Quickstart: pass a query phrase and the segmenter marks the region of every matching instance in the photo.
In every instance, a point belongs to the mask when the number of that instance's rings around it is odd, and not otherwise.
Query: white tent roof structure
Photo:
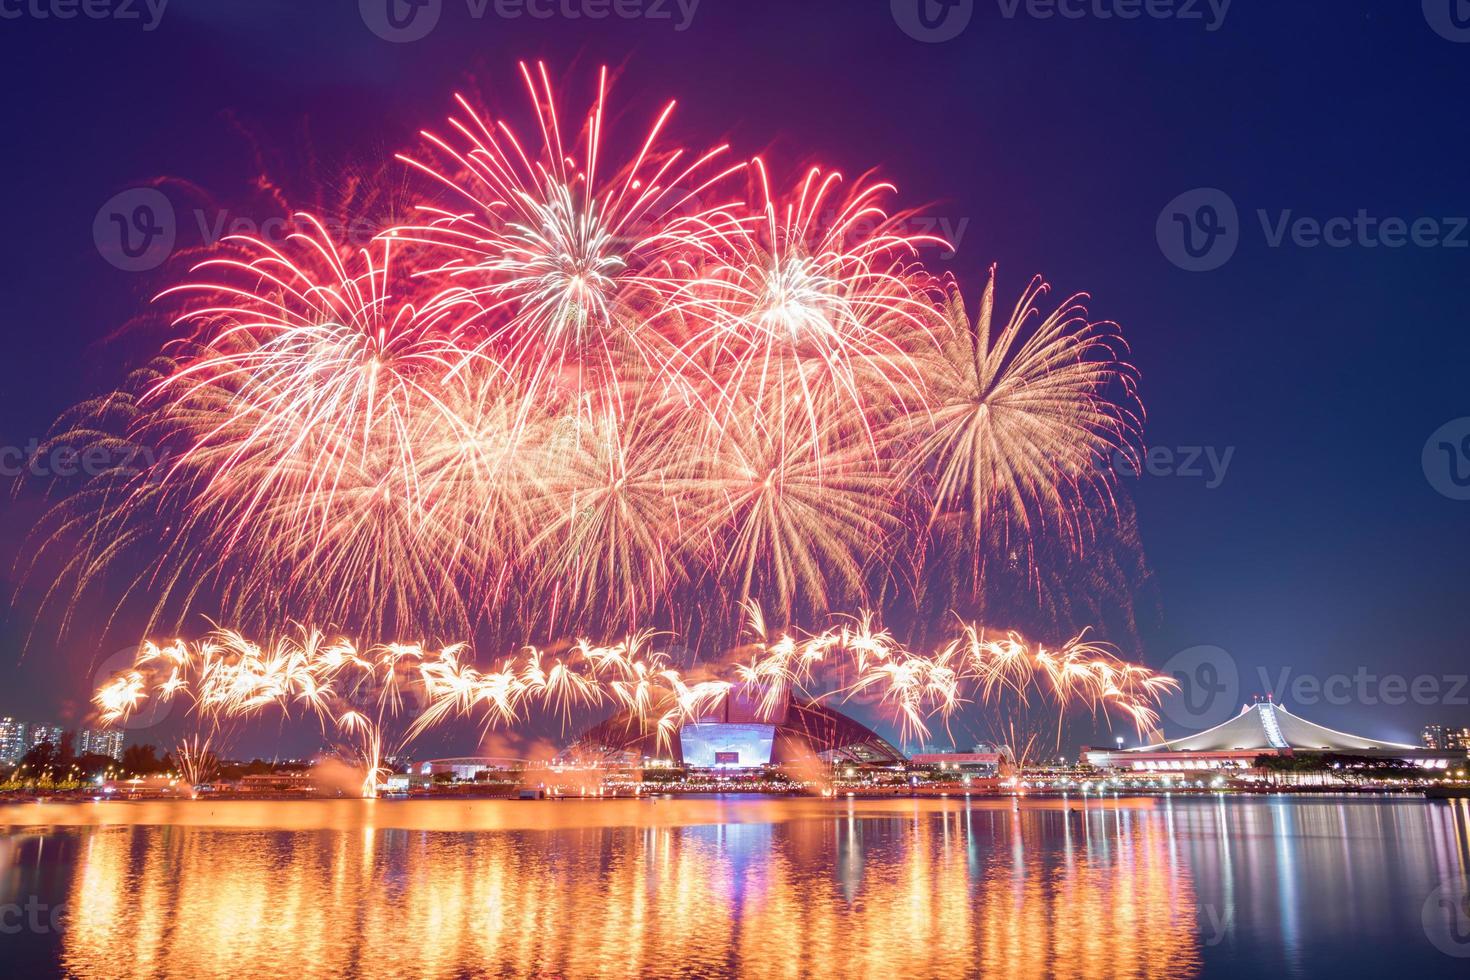
[[[1198,752],[1221,752],[1245,750],[1289,749],[1307,751],[1349,752],[1368,750],[1391,751],[1414,750],[1419,746],[1388,742],[1340,732],[1313,723],[1291,713],[1278,704],[1268,701],[1244,706],[1237,716],[1213,728],[1190,736],[1127,750],[1133,752],[1187,751]]]

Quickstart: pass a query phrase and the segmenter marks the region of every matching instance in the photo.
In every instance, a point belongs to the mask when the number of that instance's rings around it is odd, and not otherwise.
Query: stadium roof
[[[698,727],[752,725],[768,725],[772,730],[773,743],[771,761],[778,764],[794,763],[803,758],[813,756],[825,762],[846,762],[893,766],[906,761],[903,753],[867,726],[828,706],[815,702],[788,701],[769,721],[747,706],[736,703],[731,699],[715,712],[697,719]],[[575,742],[574,747],[640,751],[646,755],[662,755],[656,722],[625,710],[588,730]],[[667,739],[667,748],[676,760],[683,762],[682,726]]]
[[[1267,701],[1244,706],[1237,716],[1215,727],[1193,735],[1148,746],[1130,749],[1126,752],[1157,752],[1166,751],[1219,752],[1247,750],[1288,749],[1310,751],[1346,752],[1370,750],[1416,750],[1418,746],[1383,741],[1336,731],[1305,720],[1273,702]]]

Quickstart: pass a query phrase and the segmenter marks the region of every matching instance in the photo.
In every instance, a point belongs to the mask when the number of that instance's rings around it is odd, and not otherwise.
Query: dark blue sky
[[[5,379],[0,392],[0,444],[23,447],[69,405],[118,381],[123,365],[149,352],[105,339],[138,310],[159,280],[110,266],[93,243],[93,217],[113,194],[164,176],[194,183],[212,201],[246,200],[256,172],[244,131],[272,150],[298,150],[306,131],[323,157],[386,158],[448,115],[452,92],[476,86],[518,100],[515,60],[541,58],[583,91],[598,63],[624,67],[615,96],[640,119],[667,97],[681,99],[675,134],[693,145],[729,138],[742,154],[767,150],[790,166],[815,158],[853,173],[875,166],[960,240],[950,267],[975,294],[987,264],[999,261],[1006,296],[1041,271],[1061,290],[1091,291],[1093,314],[1121,322],[1143,376],[1148,445],[1172,451],[1176,470],[1200,446],[1230,457],[1223,475],[1159,472],[1130,481],[1161,607],[1136,656],[1157,667],[1197,645],[1223,649],[1204,658],[1240,680],[1220,697],[1237,702],[1280,678],[1348,676],[1347,696],[1277,693],[1321,723],[1407,738],[1430,719],[1470,724],[1466,635],[1470,635],[1470,503],[1436,491],[1420,458],[1431,432],[1470,413],[1469,136],[1463,97],[1470,88],[1470,45],[1442,0],[1235,0],[1221,23],[1202,0],[1199,19],[1098,17],[1118,0],[1088,0],[1081,18],[1033,17],[1049,5],[974,0],[970,24],[953,39],[927,44],[904,33],[919,0],[699,0],[623,0],[650,15],[634,19],[506,18],[462,0],[443,0],[438,26],[421,40],[391,44],[371,32],[356,0],[170,0],[154,27],[141,0],[141,20],[37,17],[51,0],[0,0],[0,68],[7,234],[0,237]],[[96,649],[37,641],[20,663],[26,616],[9,614],[0,652],[0,713],[60,717],[85,694]],[[1196,188],[1218,188],[1237,209],[1235,254],[1214,271],[1190,272],[1172,263],[1156,231],[1166,204]],[[1342,246],[1312,245],[1309,226],[1271,244],[1281,220],[1355,218],[1398,219],[1449,242],[1390,247],[1351,228]],[[13,504],[0,512],[7,560],[35,512]],[[198,239],[191,199],[175,191],[181,244]],[[1403,698],[1384,675],[1434,678]],[[598,10],[598,0],[555,0],[578,10]],[[1173,712],[1168,731],[1202,716]],[[1200,222],[1199,198],[1180,206]]]

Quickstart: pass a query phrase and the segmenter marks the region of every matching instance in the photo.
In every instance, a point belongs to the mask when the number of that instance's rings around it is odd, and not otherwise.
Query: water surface
[[[1013,976],[1439,975],[1460,972],[1470,960],[1470,918],[1466,895],[1470,804],[1352,798],[1160,798],[1109,800],[824,800],[732,797],[700,800],[195,802],[56,804],[0,807],[0,944],[15,975],[67,974],[79,977],[650,976]]]

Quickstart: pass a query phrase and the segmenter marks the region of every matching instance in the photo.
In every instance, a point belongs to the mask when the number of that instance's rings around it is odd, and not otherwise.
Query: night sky
[[[956,256],[926,255],[977,295],[987,266],[999,262],[1003,299],[1043,272],[1059,291],[1088,290],[1094,316],[1120,322],[1141,372],[1152,466],[1125,484],[1135,501],[1158,604],[1130,658],[1183,668],[1195,683],[1222,676],[1221,705],[1278,686],[1277,697],[1321,724],[1411,742],[1430,720],[1469,725],[1470,508],[1439,441],[1460,449],[1470,421],[1425,444],[1440,427],[1469,415],[1470,177],[1470,42],[1450,16],[1454,0],[1265,0],[1186,4],[1199,19],[1098,17],[1090,0],[1082,18],[1034,17],[1050,5],[962,0],[949,17],[973,16],[952,40],[917,41],[917,3],[949,27],[936,0],[623,0],[640,18],[502,17],[465,0],[443,0],[438,26],[421,40],[390,44],[368,28],[381,12],[356,0],[171,0],[156,23],[141,0],[126,5],[140,19],[40,18],[50,0],[0,0],[6,230],[0,241],[5,380],[0,392],[0,445],[25,447],[74,402],[105,391],[153,350],[122,327],[160,286],[160,273],[121,271],[95,245],[93,219],[114,194],[166,178],[182,249],[222,215],[263,220],[254,188],[260,146],[271,170],[301,159],[383,161],[444,120],[454,91],[478,88],[496,105],[522,105],[516,60],[544,58],[566,93],[589,91],[598,64],[621,68],[613,100],[640,124],[668,97],[681,100],[672,134],[686,146],[731,141],[742,156],[762,152],[789,172],[814,159],[854,174],[874,167],[959,246]],[[27,643],[33,616],[25,605],[8,610],[0,637],[0,715],[75,721],[98,659],[127,644],[120,634],[59,645],[42,632]],[[1196,272],[1183,247],[1174,213],[1191,222],[1201,248],[1214,215],[1238,248],[1219,268]],[[39,507],[27,493],[0,503],[0,556],[8,568]],[[1221,717],[1196,704],[1166,713],[1169,735]],[[1298,218],[1333,224],[1337,245],[1322,244]],[[1202,187],[1222,190],[1239,218],[1218,207],[1220,195],[1175,198]],[[254,749],[313,740],[270,736]],[[103,608],[78,610],[101,633]],[[612,5],[555,0],[584,12]],[[1303,675],[1334,694],[1296,685]]]

